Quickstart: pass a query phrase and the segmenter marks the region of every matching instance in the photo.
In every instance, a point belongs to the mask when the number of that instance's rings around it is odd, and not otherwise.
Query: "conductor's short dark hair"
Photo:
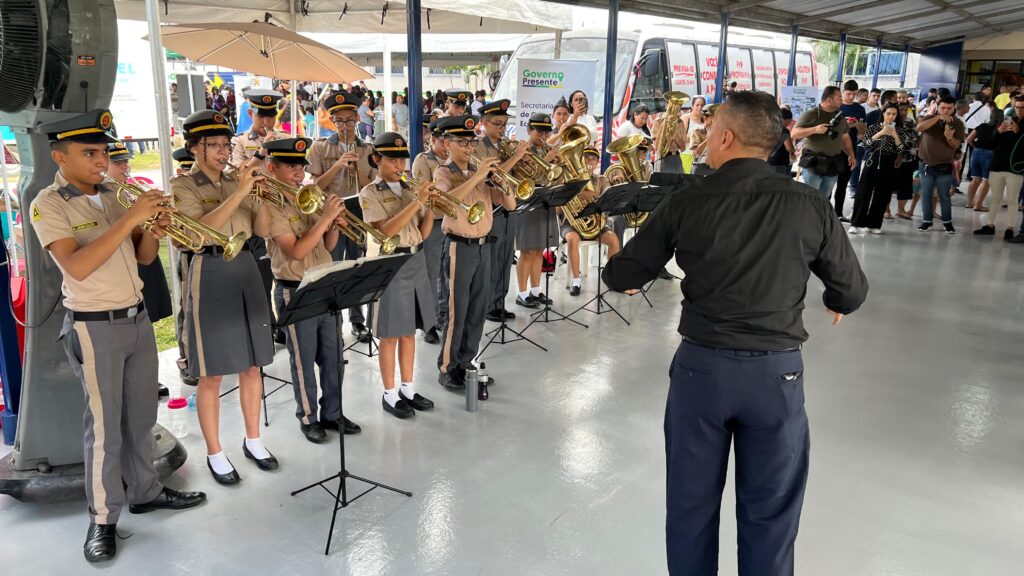
[[[736,138],[743,146],[761,149],[767,153],[773,150],[777,144],[783,125],[781,112],[774,96],[765,92],[752,90],[735,92],[716,115],[716,119],[724,119],[726,128],[732,130]]]

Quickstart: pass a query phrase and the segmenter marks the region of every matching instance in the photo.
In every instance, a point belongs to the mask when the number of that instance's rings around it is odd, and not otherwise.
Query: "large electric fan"
[[[117,71],[117,24],[114,0],[0,0],[0,125],[9,126],[15,134],[21,165],[18,200],[23,212],[42,189],[52,183],[56,172],[46,135],[37,131],[40,125],[110,104]],[[0,461],[0,494],[9,494],[21,500],[55,500],[84,496],[82,415],[84,411],[84,397],[80,383],[73,374],[58,339],[65,312],[61,302],[61,275],[49,255],[42,249],[28,218],[23,220],[28,284],[24,367],[20,393],[13,393],[17,410],[17,432],[13,451]],[[186,453],[173,436],[157,425],[154,429],[158,470],[165,473],[183,464]]]

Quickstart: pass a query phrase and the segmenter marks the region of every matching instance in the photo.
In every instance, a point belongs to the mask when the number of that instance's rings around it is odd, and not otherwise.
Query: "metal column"
[[[610,156],[606,150],[611,140],[613,120],[612,116],[614,100],[616,96],[614,88],[618,20],[619,0],[609,0],[608,13],[608,24],[606,44],[606,64],[604,93],[602,143],[601,148],[602,152],[601,171],[604,172],[610,164]]]
[[[156,110],[158,121],[158,142],[160,158],[162,181],[162,189],[167,191],[172,174],[171,144],[170,127],[170,109],[169,88],[165,68],[165,56],[160,34],[160,18],[157,0],[146,0],[147,21],[149,33],[151,60],[153,72],[153,89],[158,109]]]
[[[796,57],[799,34],[799,24],[793,23],[791,31],[791,41],[786,86],[796,86],[796,73],[795,69],[796,65]]]
[[[904,88],[905,86],[906,77],[908,64],[910,48],[909,44],[905,44],[904,49],[902,62],[901,67],[901,71],[899,84],[900,88]]]
[[[729,14],[726,10],[721,12],[720,34],[717,63],[716,80],[716,84],[714,96],[714,103],[720,103],[724,101],[724,95],[726,87],[726,65],[728,56],[727,51],[729,19]]]
[[[874,70],[872,78],[872,84],[871,89],[873,90],[877,88],[879,74],[881,65],[882,47],[882,37],[878,37],[876,44],[876,58]]]
[[[421,30],[421,5],[420,0],[407,0],[407,54],[408,90],[407,103],[409,110],[409,135],[410,157],[414,159],[422,150],[422,116],[423,100],[422,77]]]
[[[840,38],[840,43],[835,81],[841,88],[844,74],[844,64],[847,46],[847,33],[842,31]]]

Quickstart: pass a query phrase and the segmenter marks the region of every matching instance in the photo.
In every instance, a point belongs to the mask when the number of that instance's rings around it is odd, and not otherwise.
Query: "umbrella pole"
[[[392,116],[392,107],[391,94],[393,90],[392,71],[392,54],[387,33],[383,33],[383,73],[385,78],[384,97],[384,132],[391,130],[390,124]],[[392,128],[397,132],[397,125]]]

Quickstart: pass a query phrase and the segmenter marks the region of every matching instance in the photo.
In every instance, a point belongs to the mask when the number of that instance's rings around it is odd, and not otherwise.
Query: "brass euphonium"
[[[604,174],[608,181],[631,182],[637,182],[644,181],[642,160],[639,151],[639,147],[645,139],[643,135],[635,134],[614,140],[608,145],[607,153],[618,156],[620,163],[609,167]],[[638,227],[644,223],[649,216],[649,212],[631,212],[624,215],[627,225],[631,227]]]
[[[230,237],[180,212],[169,212],[165,214],[171,223],[163,229],[166,235],[188,250],[198,253],[203,247],[208,239],[224,249],[223,260],[229,261],[236,257],[241,250],[247,239],[245,233],[240,232]],[[142,185],[120,182],[103,173],[105,180],[116,187],[116,196],[119,203],[129,210],[141,195],[152,190]],[[151,231],[156,221],[162,215],[157,215],[152,218],[142,225],[142,230]],[[173,199],[168,195],[168,200]]]
[[[533,181],[525,178],[520,179],[505,171],[496,168],[491,171],[490,177],[495,185],[501,189],[505,195],[512,194],[519,200],[526,200],[533,196],[535,185]],[[471,160],[479,166],[483,163],[484,159],[474,152],[469,152],[468,155]]]
[[[657,142],[655,152],[658,159],[662,159],[669,151],[669,147],[671,143],[673,134],[680,121],[679,113],[683,105],[690,100],[690,95],[677,91],[671,91],[664,94],[666,105],[666,109],[656,139]]]
[[[380,246],[381,253],[387,255],[392,254],[400,242],[399,235],[394,235],[389,237],[353,214],[347,210],[342,212],[342,216],[349,226],[338,227],[340,232],[357,245],[366,247],[367,236],[372,237]],[[321,215],[326,201],[326,194],[316,185],[307,185],[297,188],[288,186],[293,192],[291,200],[296,210],[307,215]]]
[[[584,156],[583,151],[591,140],[590,131],[584,126],[576,124],[567,127],[560,135],[561,146],[559,148],[559,154],[562,160],[564,182],[587,180],[585,190],[594,191],[593,186]],[[578,215],[591,203],[581,198],[582,192],[561,208],[563,215],[572,228],[585,240],[591,240],[597,237],[606,224],[606,216],[602,213],[582,217]]]
[[[538,155],[532,152],[527,152],[521,161],[513,167],[512,173],[521,178],[535,181],[542,180],[550,184],[558,183],[562,176],[562,167],[552,162],[548,162]],[[503,138],[498,141],[499,158],[504,161],[510,159],[515,152],[516,143],[509,139]]]
[[[479,222],[483,215],[487,207],[483,202],[479,201],[471,205],[459,200],[450,194],[442,191],[436,188],[430,188],[439,195],[437,198],[431,200],[430,204],[431,208],[436,209],[442,212],[451,219],[454,220],[458,218],[460,209],[466,212],[467,223],[474,224]],[[407,183],[410,187],[417,188],[422,184],[422,180],[413,176],[408,172],[402,172],[399,177],[401,181]]]

